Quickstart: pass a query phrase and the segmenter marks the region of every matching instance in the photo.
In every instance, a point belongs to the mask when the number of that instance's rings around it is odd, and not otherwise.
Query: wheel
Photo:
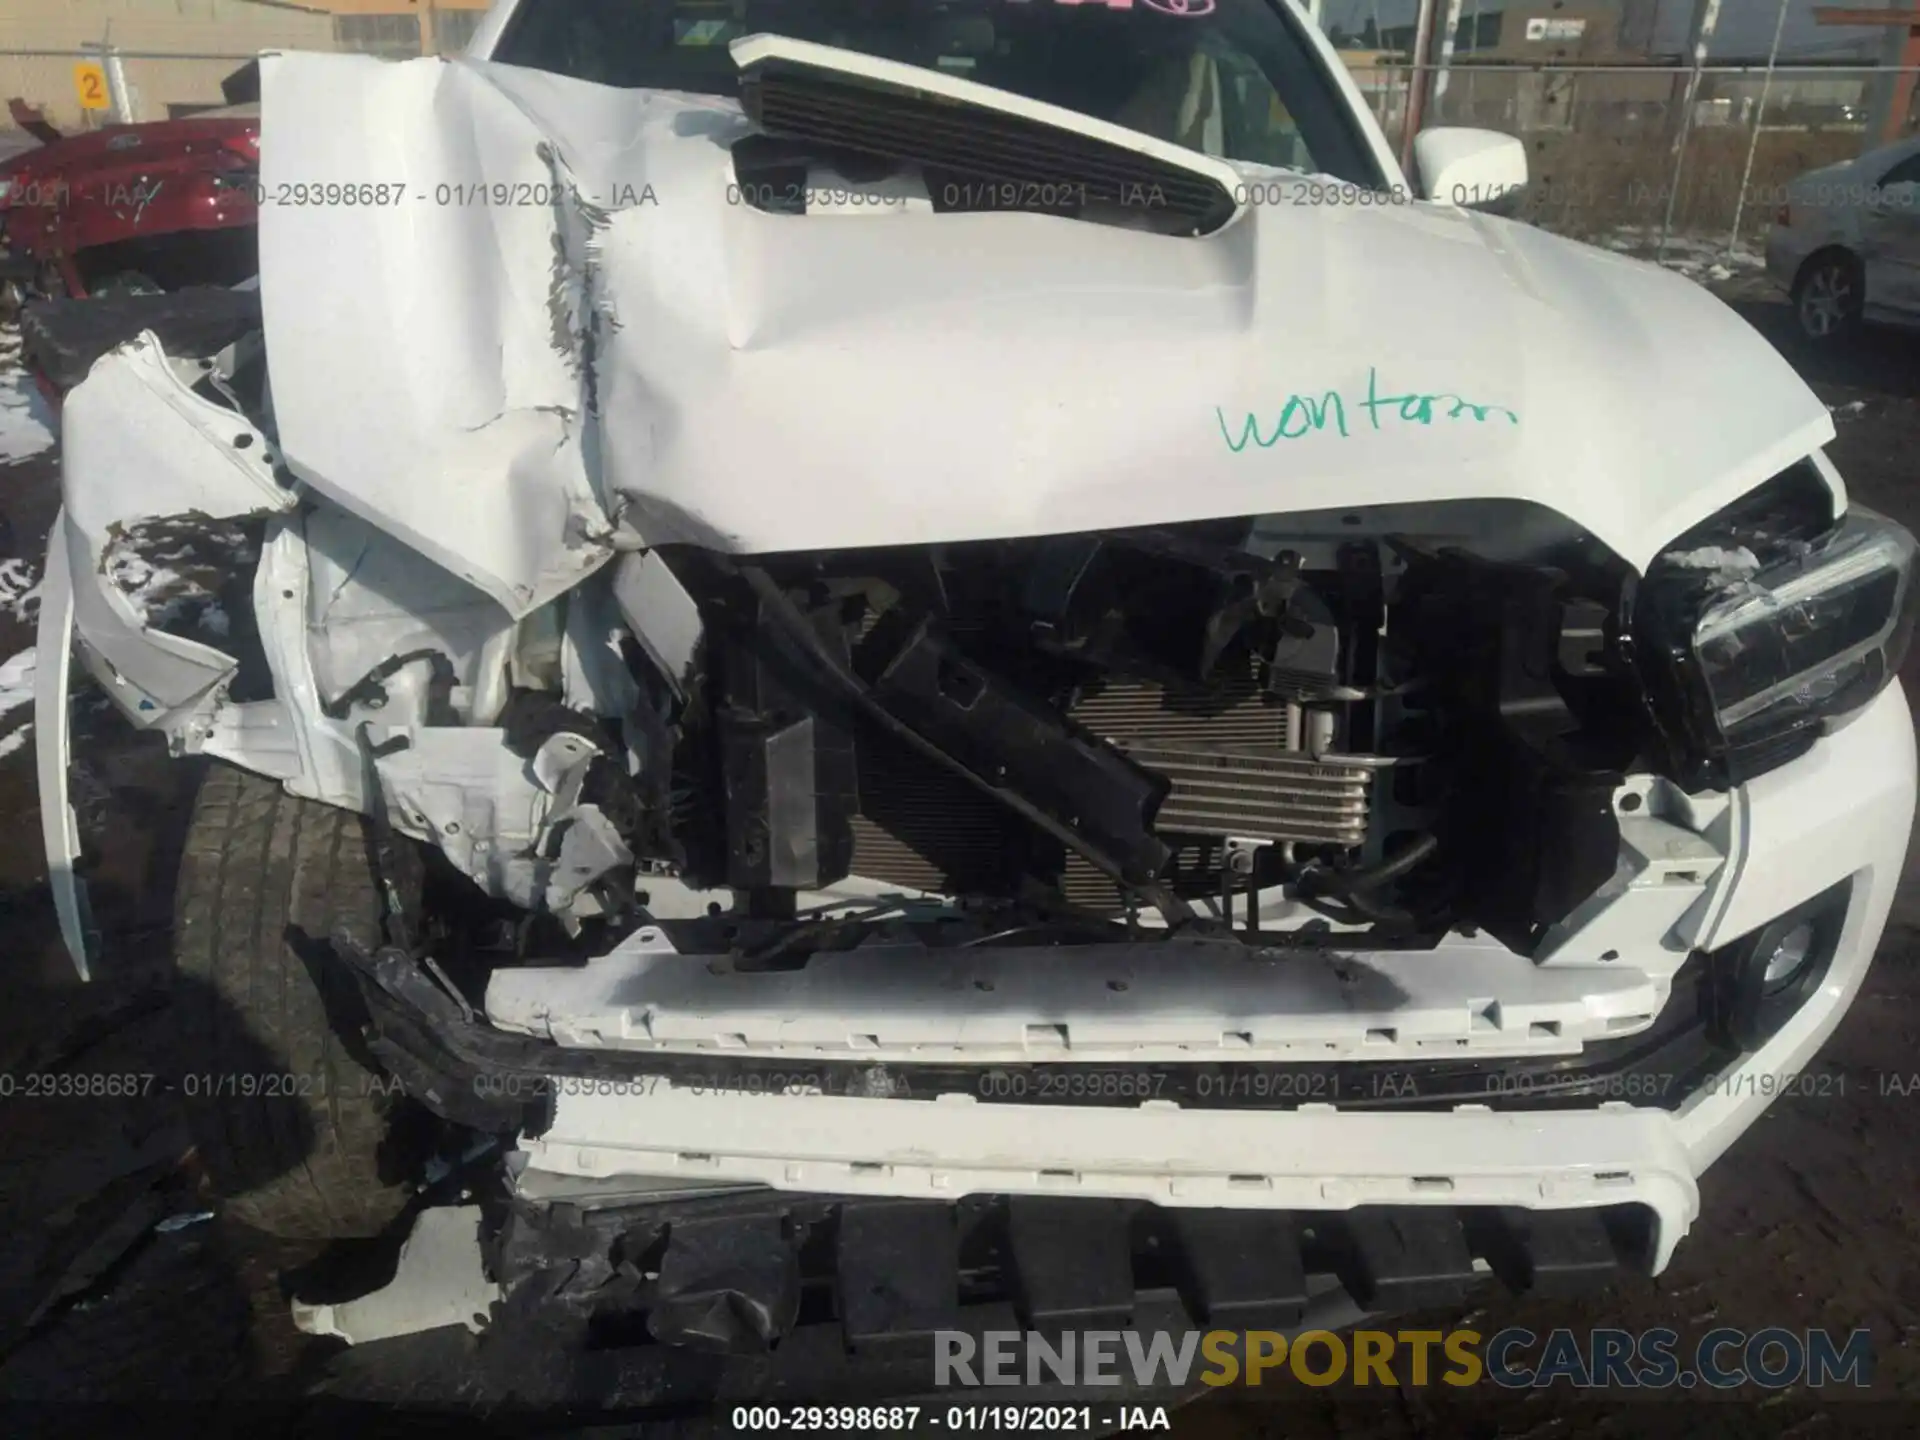
[[[1844,251],[1829,251],[1814,255],[1801,269],[1793,288],[1794,311],[1803,335],[1818,343],[1825,343],[1857,331],[1861,323],[1865,304],[1864,277],[1856,259]]]
[[[179,1088],[201,1163],[230,1215],[266,1233],[293,1239],[349,1238],[376,1235],[399,1214],[410,1195],[409,1114],[396,1085],[382,1078],[360,1041],[366,1015],[356,985],[326,943],[341,924],[378,944],[384,910],[361,816],[288,794],[273,780],[217,763],[206,772],[189,825],[176,897],[174,937]]]

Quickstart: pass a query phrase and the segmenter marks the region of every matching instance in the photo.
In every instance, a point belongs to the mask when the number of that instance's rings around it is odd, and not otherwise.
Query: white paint
[[[1464,127],[1435,127],[1423,129],[1414,139],[1413,154],[1425,197],[1438,203],[1470,207],[1487,205],[1523,189],[1528,182],[1528,165],[1525,146],[1515,137],[1494,131]]]
[[[1312,951],[1175,941],[1066,947],[1039,957],[1018,947],[926,948],[910,941],[872,941],[852,951],[814,956],[802,970],[715,974],[716,955],[674,953],[658,931],[645,930],[585,967],[501,968],[490,981],[485,1006],[493,1024],[579,1048],[634,1052],[907,1062],[1014,1063],[1042,1060],[1162,1062],[1419,1060],[1576,1053],[1586,1041],[1643,1030],[1665,1003],[1669,979],[1685,952],[1664,950],[1659,939],[1702,888],[1676,889],[1667,926],[1653,927],[1642,914],[1629,952],[1602,963],[1602,946],[1565,946],[1553,965],[1513,954],[1489,939],[1453,936],[1431,951]]]
[[[246,418],[197,396],[181,381],[152,333],[145,333],[101,359],[63,401],[62,513],[49,542],[65,550],[70,574],[89,578],[73,590],[75,625],[87,667],[112,701],[135,725],[179,732],[208,715],[238,662],[220,649],[154,629],[141,591],[158,577],[122,570],[133,591],[99,580],[122,529],[148,517],[195,514],[218,519],[289,509],[296,497],[273,479],[267,438]]]
[[[92,925],[85,884],[75,869],[81,853],[77,818],[70,802],[70,753],[69,680],[74,633],[74,596],[69,577],[64,511],[54,521],[42,584],[36,650],[46,661],[35,666],[34,721],[36,728],[36,776],[43,843],[47,859],[48,881],[63,941],[81,979],[87,981],[98,940]]]
[[[471,580],[515,613],[601,562],[591,496],[602,496],[640,536],[745,552],[1012,536],[1404,500],[1512,496],[1555,507],[1642,566],[1672,537],[1832,437],[1831,417],[1781,357],[1722,303],[1678,279],[1512,222],[1425,205],[1255,205],[1211,237],[1171,238],[1052,217],[1011,214],[790,217],[728,203],[728,140],[747,127],[727,100],[611,90],[508,66],[307,55],[266,58],[266,182],[401,176],[416,195],[481,180],[552,184],[555,172],[601,202],[651,189],[657,200],[610,212],[576,275],[601,326],[593,397],[583,397],[570,345],[556,351],[546,295],[556,242],[580,217],[527,207],[267,207],[262,216],[263,296],[288,463],[317,488]],[[1510,407],[1519,426],[1396,426],[1234,454],[1214,413],[1274,419],[1292,394],[1363,393],[1373,366],[1387,386]],[[337,283],[306,283],[320,264]]]
[[[1327,1104],[1286,1111],[1180,1107],[1165,1101],[1109,1106],[983,1102],[967,1095],[928,1100],[686,1089],[665,1085],[602,1095],[556,1084],[553,1125],[542,1135],[520,1140],[533,1168],[576,1176],[638,1175],[758,1183],[786,1190],[952,1199],[975,1192],[1142,1198],[1167,1207],[1341,1210],[1364,1204],[1506,1205],[1546,1210],[1638,1201],[1658,1215],[1657,1272],[1699,1211],[1699,1196],[1680,1129],[1671,1116],[1615,1103],[1581,1112],[1493,1112],[1475,1107],[1418,1115],[1343,1112]]]

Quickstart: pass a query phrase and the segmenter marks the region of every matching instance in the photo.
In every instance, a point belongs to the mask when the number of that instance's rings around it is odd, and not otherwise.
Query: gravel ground
[[[1627,1402],[1561,1387],[1517,1396],[1491,1387],[1217,1397],[1180,1412],[1182,1432],[1219,1437],[1509,1435],[1557,1439],[1653,1433],[1834,1435],[1914,1433],[1920,1398],[1920,1122],[1920,923],[1920,882],[1912,858],[1889,930],[1862,994],[1819,1062],[1845,1089],[1781,1099],[1703,1180],[1704,1215],[1666,1275],[1578,1303],[1498,1300],[1468,1319],[1475,1329],[1669,1325],[1691,1339],[1716,1326],[1870,1328],[1877,1346],[1874,1385],[1862,1395],[1739,1392],[1710,1404],[1655,1395]],[[295,1392],[316,1356],[285,1319],[286,1276],[313,1254],[198,1219],[207,1208],[165,1096],[0,1102],[0,1355],[0,1399],[11,1433],[56,1427],[76,1395],[214,1400],[240,1418],[245,1401]],[[89,880],[108,951],[97,986],[80,987],[60,950],[45,884],[29,742],[4,753],[26,710],[0,713],[0,927],[10,943],[0,979],[0,1072],[150,1073],[165,1062],[159,996],[177,843],[193,767],[168,763],[153,737],[132,736],[98,701],[79,716],[77,803],[95,863]],[[1729,283],[1728,297],[1788,355],[1836,412],[1835,458],[1857,498],[1920,530],[1920,337],[1873,335],[1837,355],[1810,355],[1793,342],[1787,309],[1748,274]],[[24,556],[35,574],[55,501],[56,457],[51,450],[0,466],[0,564]],[[0,663],[32,647],[31,606],[19,569],[0,570]],[[151,1238],[92,1274],[86,1256],[118,1232]],[[77,1273],[64,1295],[48,1295],[54,1276]],[[167,1215],[181,1227],[154,1233],[153,1221]],[[1904,676],[1912,693],[1920,662]]]

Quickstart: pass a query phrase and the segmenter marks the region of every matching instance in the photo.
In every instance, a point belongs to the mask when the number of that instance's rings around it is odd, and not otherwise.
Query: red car
[[[189,284],[234,284],[257,272],[256,203],[259,133],[258,104],[237,105],[176,120],[110,127],[71,136],[61,135],[17,100],[12,103],[15,120],[44,143],[0,166],[0,272],[14,298],[33,292],[79,298],[111,292],[167,291]]]

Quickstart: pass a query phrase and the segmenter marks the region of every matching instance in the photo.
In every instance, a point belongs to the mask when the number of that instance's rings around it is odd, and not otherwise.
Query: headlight
[[[1663,554],[1648,572],[1636,604],[1634,639],[1659,730],[1668,743],[1671,772],[1688,788],[1736,784],[1802,754],[1818,736],[1872,700],[1897,673],[1913,631],[1915,539],[1903,527],[1856,506],[1838,523],[1813,534],[1750,526],[1740,515],[1700,528]]]

